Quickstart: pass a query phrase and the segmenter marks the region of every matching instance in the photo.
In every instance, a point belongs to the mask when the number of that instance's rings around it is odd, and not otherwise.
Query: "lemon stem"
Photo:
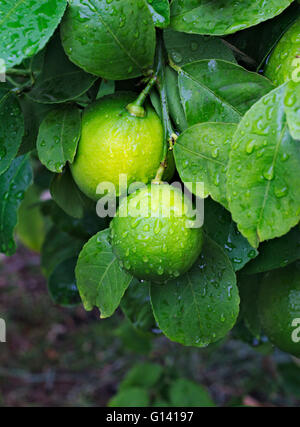
[[[144,108],[143,106],[147,97],[149,94],[151,90],[156,83],[157,79],[157,76],[153,76],[149,81],[147,85],[134,102],[129,104],[126,108],[129,112],[132,115],[138,117],[145,117],[146,113]]]

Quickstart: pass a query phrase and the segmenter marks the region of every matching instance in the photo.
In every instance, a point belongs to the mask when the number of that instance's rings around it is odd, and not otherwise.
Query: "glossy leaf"
[[[155,26],[156,26],[160,28],[165,28],[169,26],[170,22],[170,9],[169,0],[147,0],[148,6],[152,16]]]
[[[179,84],[181,97],[187,119],[189,126],[197,123],[210,121],[215,122],[221,122],[238,123],[247,110],[258,100],[264,95],[274,88],[271,82],[266,78],[255,73],[252,73],[237,65],[226,61],[213,59],[211,60],[204,60],[185,65],[179,73]]]
[[[66,0],[45,0],[42,2],[39,0],[21,0],[17,1],[13,0],[1,1],[0,12],[0,37],[1,41],[0,48],[0,58],[4,59],[6,63],[6,67],[10,68],[22,62],[24,58],[33,56],[44,47],[54,32],[60,21],[64,13],[67,2]]]
[[[300,144],[292,138],[289,132],[285,111],[285,105],[290,102],[286,97],[287,84],[285,84],[264,97],[254,105],[242,120],[234,136],[228,169],[227,180],[227,194],[231,213],[240,230],[253,247],[258,247],[259,243],[285,234],[300,221],[300,200],[299,187],[300,165]]]
[[[20,106],[16,97],[5,89],[4,90],[0,88],[0,175],[7,170],[15,157],[21,144],[24,133],[24,118]]]
[[[164,286],[152,284],[150,290],[152,306],[155,318],[161,330],[171,340],[187,346],[204,347],[224,337],[228,333],[235,323],[239,312],[239,298],[235,275],[231,264],[227,256],[217,244],[207,238],[203,252],[198,260],[189,272],[177,279],[164,284]]]
[[[38,154],[40,160],[50,171],[60,173],[67,162],[72,163],[76,154],[77,146],[81,132],[81,117],[79,109],[76,106],[68,105],[67,106],[59,107],[53,110],[46,116],[41,125],[39,131],[37,145]]]
[[[140,76],[153,64],[155,49],[155,29],[151,14],[144,0],[111,0],[108,5],[107,0],[71,0],[61,27],[62,42],[65,50],[71,61],[88,72],[109,80],[122,80]]]
[[[49,278],[48,283],[48,289],[53,301],[57,304],[64,307],[70,307],[78,305],[81,301],[79,293],[76,284],[75,273],[75,269],[77,258],[71,258],[63,261],[57,265],[52,273]]]
[[[279,238],[262,243],[259,248],[259,256],[247,265],[243,271],[247,274],[253,274],[265,272],[284,267],[300,259],[300,226],[298,225],[285,235]]]
[[[205,200],[205,204],[204,230],[210,237],[212,239],[221,246],[231,261],[235,271],[238,271],[244,268],[246,264],[254,259],[258,255],[258,251],[252,247],[250,245],[246,238],[238,231],[237,226],[232,220],[230,213],[220,205],[209,198]]]
[[[290,133],[293,138],[300,141],[300,83],[296,83],[290,80],[287,85],[285,97],[285,112],[287,117],[287,121]]]
[[[31,99],[36,102],[47,104],[52,104],[63,103],[68,101],[75,100],[85,94],[91,87],[98,78],[88,73],[86,73],[69,61],[62,48],[61,43],[59,38],[59,34],[56,33],[47,46],[46,50],[43,70],[32,89],[27,95]]]
[[[174,152],[177,169],[183,182],[186,183],[191,183],[204,182],[204,197],[210,196],[227,208],[226,189],[226,174],[233,135],[237,128],[237,124],[223,123],[202,123],[189,128],[179,136],[174,148]]]
[[[272,18],[282,12],[291,4],[293,0],[269,0],[267,6],[259,0],[245,0],[241,1],[231,0],[226,0],[226,2],[221,2],[218,0],[173,0],[171,7],[171,25],[175,30],[190,33],[214,35],[222,35],[234,33]]]
[[[94,306],[98,307],[101,313],[101,318],[106,318],[111,316],[118,307],[125,292],[134,278],[122,270],[117,259],[113,253],[109,241],[108,243],[109,230],[104,230],[92,237],[82,250],[80,254],[76,268],[76,276],[77,284],[85,309],[89,311],[93,309]]]
[[[12,255],[16,249],[16,245],[13,238],[13,234],[17,223],[17,212],[26,191],[32,182],[33,174],[28,155],[24,156],[21,156],[14,160],[7,171],[0,176],[0,250],[7,255]]]
[[[170,58],[177,66],[182,66],[186,64],[205,59],[223,59],[235,63],[236,61],[231,49],[228,48],[219,38],[202,36],[195,34],[188,34],[175,31],[171,29],[164,30],[164,40],[167,51]]]
[[[170,113],[170,115],[178,130],[182,132],[189,127],[186,119],[185,112],[182,105],[178,84],[178,74],[173,70],[169,67],[165,67],[165,78],[167,97]]]
[[[52,196],[55,201],[59,206],[62,209],[70,216],[76,218],[82,218],[84,214],[85,209],[88,205],[88,201],[86,197],[79,189],[75,183],[70,172],[68,168],[61,174],[56,175],[51,183],[50,190]]]

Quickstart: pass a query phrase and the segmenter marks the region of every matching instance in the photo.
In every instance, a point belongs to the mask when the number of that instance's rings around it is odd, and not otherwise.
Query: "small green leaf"
[[[75,269],[77,258],[71,258],[63,261],[55,267],[54,271],[51,274],[48,281],[48,289],[53,301],[57,304],[64,307],[72,307],[80,304],[81,300],[76,284],[75,273]]]
[[[40,161],[51,171],[54,172],[61,173],[67,161],[68,162],[72,163],[76,154],[77,146],[81,132],[81,117],[79,109],[74,105],[67,105],[53,110],[46,116],[41,125],[39,131],[37,144],[37,148]]]
[[[226,174],[232,139],[237,127],[237,124],[223,123],[202,123],[191,127],[181,134],[175,144],[174,152],[177,169],[183,182],[188,183],[204,182],[204,197],[210,196],[227,208],[226,189]]]
[[[213,35],[222,35],[234,33],[240,30],[256,25],[261,22],[268,20],[279,14],[291,4],[293,0],[268,0],[268,5],[262,4],[260,0],[245,0],[241,1],[231,0],[226,0],[226,2],[221,2],[218,0],[173,0],[171,7],[171,25],[175,30],[190,33]]]
[[[221,122],[238,123],[249,108],[264,95],[271,91],[274,87],[270,81],[259,74],[250,72],[235,64],[222,60],[210,59],[212,60],[203,60],[188,64],[179,69],[179,84],[181,97],[187,119],[189,126],[202,122]]]
[[[182,66],[199,60],[208,59],[221,59],[236,63],[236,61],[231,49],[228,48],[219,38],[213,37],[209,38],[195,34],[188,34],[175,31],[171,29],[164,30],[164,41],[170,59],[178,66]]]
[[[170,22],[170,9],[169,0],[147,0],[148,6],[152,16],[155,26],[159,27],[160,28],[165,28],[169,26]]]
[[[6,67],[10,68],[22,62],[24,58],[33,56],[44,47],[54,32],[60,21],[64,13],[67,2],[66,0],[43,0],[43,3],[39,0],[30,0],[29,2],[24,0],[9,0],[1,3],[0,12],[0,37],[1,41],[0,50],[0,58],[4,59],[6,63]]]
[[[239,311],[239,298],[235,275],[229,259],[220,247],[207,237],[206,242],[201,256],[189,272],[177,279],[163,285],[151,284],[150,294],[154,316],[161,330],[171,340],[187,346],[204,347],[224,337],[232,328],[236,322]]]
[[[189,127],[187,121],[181,100],[178,84],[178,74],[173,70],[169,67],[165,67],[165,78],[167,97],[169,109],[170,111],[170,115],[178,130],[182,132]]]
[[[15,157],[21,144],[24,133],[24,118],[20,106],[16,97],[5,89],[0,88],[0,175],[7,170]]]
[[[26,190],[31,185],[33,176],[32,170],[28,155],[24,156],[21,156],[15,159],[11,164],[9,168],[0,178],[0,250],[7,255],[12,255],[16,249],[16,245],[13,238],[14,229],[17,223],[17,212],[23,198]]]
[[[133,279],[131,276],[122,270],[117,259],[113,253],[110,243],[108,242],[109,230],[104,230],[92,237],[82,250],[80,254],[76,268],[76,274],[77,284],[85,309],[88,311],[92,310],[94,306],[98,307],[101,313],[101,318],[106,318],[112,316],[116,309],[117,309],[124,294]]]
[[[286,88],[285,99],[284,98],[285,112],[287,117],[287,121],[290,133],[293,139],[300,141],[300,113],[299,115],[300,109],[300,84],[292,81],[289,81]]]
[[[85,212],[85,208],[87,207],[89,202],[86,197],[78,188],[74,181],[70,172],[68,168],[61,174],[56,175],[51,183],[50,190],[52,196],[55,201],[59,206],[62,209],[69,215],[75,218],[82,218]]]
[[[237,131],[234,135],[227,176],[227,195],[232,216],[242,234],[247,238],[253,247],[258,247],[260,242],[282,236],[298,223],[300,219],[300,200],[299,187],[300,165],[300,144],[292,138],[289,132],[285,110],[286,83],[264,97],[253,106],[246,114],[239,125]]]
[[[108,402],[108,407],[149,407],[150,403],[150,399],[148,395],[148,391],[140,387],[132,387],[125,390],[121,391]]]
[[[161,365],[153,363],[146,362],[144,363],[140,363],[135,365],[128,373],[120,385],[120,390],[122,391],[132,387],[141,387],[149,389],[150,388],[155,387],[160,380],[163,374],[163,368]]]
[[[211,407],[215,406],[215,405],[208,392],[204,387],[194,382],[184,378],[178,378],[171,386],[169,392],[169,398],[172,407]]]
[[[113,80],[104,80],[104,78],[101,82],[98,93],[96,97],[96,99],[99,99],[105,96],[114,94],[115,92],[115,81]]]

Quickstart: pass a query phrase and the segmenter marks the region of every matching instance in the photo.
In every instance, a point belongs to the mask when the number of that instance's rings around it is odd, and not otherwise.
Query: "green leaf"
[[[114,94],[115,92],[115,81],[113,80],[104,80],[104,78],[101,82],[98,93],[96,97],[96,99],[99,99],[105,96]]]
[[[77,284],[85,309],[88,311],[92,310],[94,306],[98,307],[101,313],[101,318],[106,318],[112,316],[115,311],[118,307],[125,292],[133,279],[131,276],[122,270],[117,259],[113,253],[110,243],[108,242],[109,230],[104,230],[92,237],[82,250],[80,254],[76,268],[76,274]]]
[[[61,34],[63,46],[71,61],[88,72],[109,80],[119,80],[130,79],[142,75],[145,70],[152,66],[155,50],[155,29],[151,14],[144,0],[111,0],[108,6],[107,0],[71,0],[61,26]]]
[[[280,377],[280,381],[283,388],[288,393],[294,398],[300,399],[300,368],[297,364],[290,363],[277,364],[277,369]]]
[[[108,402],[108,407],[149,407],[150,403],[150,399],[146,390],[140,387],[132,387],[125,390],[121,391]]]
[[[188,125],[185,114],[182,104],[178,84],[178,74],[173,70],[169,67],[165,67],[165,78],[167,97],[170,115],[178,130],[182,132],[189,127]]]
[[[239,298],[235,275],[229,259],[220,247],[207,237],[203,252],[198,260],[189,272],[177,279],[163,285],[151,284],[151,301],[155,319],[163,333],[171,340],[187,346],[204,347],[222,338],[229,332],[236,322],[239,310]]]
[[[300,113],[299,115],[300,109],[300,84],[292,81],[289,81],[287,84],[285,98],[284,102],[285,106],[285,112],[287,117],[287,121],[290,133],[292,137],[296,140],[300,140]]]
[[[24,118],[20,106],[16,97],[5,89],[0,88],[0,175],[7,170],[15,157],[21,144],[24,133]]]
[[[284,10],[291,4],[293,0],[268,0],[268,5],[262,4],[260,0],[245,0],[241,1],[231,0],[226,0],[226,2],[221,2],[218,0],[173,0],[171,7],[171,27],[178,31],[190,33],[213,35],[221,35],[230,34],[258,24],[280,14]]]
[[[121,308],[124,313],[129,320],[136,329],[146,332],[150,332],[156,327],[155,322],[150,301],[149,283],[141,283],[134,279],[128,288],[121,302]]]
[[[209,198],[205,200],[205,215],[204,230],[210,237],[212,239],[221,246],[231,261],[235,271],[243,269],[245,265],[258,255],[258,251],[252,247],[250,245],[247,239],[238,231],[236,223],[232,221],[230,213],[220,205]]]
[[[160,28],[165,28],[169,26],[170,22],[170,9],[169,0],[146,0],[154,22],[155,26],[159,27]]]
[[[257,297],[260,289],[261,279],[259,275],[245,276],[247,275],[240,275],[238,278],[238,284],[241,301],[240,310],[240,314],[246,326],[251,333],[255,338],[259,340],[262,332],[262,328],[259,316],[259,312],[257,302]]]
[[[63,50],[58,33],[56,33],[47,46],[46,50],[43,70],[32,89],[27,95],[31,99],[36,102],[47,104],[52,104],[63,103],[68,101],[75,100],[85,94],[90,89],[97,79],[97,77],[87,73],[82,70],[69,61]]]
[[[61,107],[57,107],[48,114],[43,121],[40,127],[38,136],[37,147],[39,158],[42,164],[44,164],[50,171],[60,173],[67,162],[72,163],[74,159],[81,133],[81,117],[79,109],[74,105],[66,105]]]
[[[204,197],[210,196],[216,201],[227,207],[226,190],[226,174],[233,135],[237,128],[237,124],[223,123],[202,123],[189,128],[179,136],[174,148],[174,152],[177,169],[183,182],[186,183],[191,183],[204,182]]]
[[[141,387],[149,389],[156,386],[156,385],[160,380],[163,374],[163,368],[161,365],[153,363],[146,362],[144,363],[140,363],[135,365],[128,373],[120,385],[120,390],[124,391],[129,388],[134,387]]]
[[[181,71],[179,68],[179,84],[181,97],[188,123],[190,126],[201,122],[221,122],[238,123],[249,108],[264,95],[274,88],[271,82],[264,77],[255,73],[249,72],[242,67],[226,61],[213,59],[211,60],[203,60],[183,66]]]
[[[202,386],[194,382],[184,378],[178,378],[171,386],[169,392],[169,398],[172,407],[211,407],[215,406],[215,405],[209,394],[206,389]]]
[[[67,2],[66,0],[45,0],[42,2],[39,0],[30,0],[29,2],[24,0],[10,0],[1,3],[0,12],[0,37],[1,41],[0,50],[0,58],[4,59],[6,63],[6,67],[10,68],[17,64],[20,64],[24,58],[33,56],[43,48],[56,29],[64,13]]]
[[[75,183],[71,174],[68,168],[61,174],[56,175],[51,183],[50,190],[52,197],[62,210],[63,209],[69,216],[76,218],[81,218],[84,216],[85,210],[89,203],[85,195],[80,191]]]
[[[76,284],[75,273],[75,269],[77,258],[70,258],[63,261],[55,267],[54,271],[51,274],[48,281],[48,289],[54,303],[64,307],[72,307],[78,305],[81,301],[79,293]]]
[[[17,223],[17,212],[23,198],[25,192],[32,182],[33,175],[31,166],[28,155],[24,156],[20,156],[12,162],[9,168],[0,178],[0,250],[7,255],[11,255],[15,253],[16,247],[13,237],[14,230]]]
[[[231,49],[228,48],[219,38],[202,36],[195,34],[188,34],[175,31],[171,29],[164,30],[164,41],[170,59],[178,66],[182,66],[186,64],[205,59],[221,59],[236,63],[236,61]]]
[[[300,144],[292,138],[289,132],[285,111],[286,93],[287,84],[284,84],[264,97],[252,107],[242,120],[234,136],[227,177],[227,195],[232,216],[242,234],[247,238],[253,247],[258,247],[260,242],[284,235],[300,221],[300,198],[299,187],[300,165]]]
[[[250,274],[255,274],[265,272],[284,267],[300,259],[300,226],[298,225],[288,233],[282,237],[262,243],[259,247],[259,256],[248,264],[243,271],[243,273]]]

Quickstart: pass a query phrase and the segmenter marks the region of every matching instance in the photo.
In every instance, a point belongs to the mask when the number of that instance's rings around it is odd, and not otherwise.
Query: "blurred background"
[[[281,352],[273,351],[268,344],[252,346],[233,337],[206,349],[185,348],[170,342],[159,334],[143,335],[132,327],[120,311],[109,320],[100,320],[96,311],[87,314],[81,306],[74,308],[61,308],[53,303],[47,291],[47,283],[41,271],[39,256],[21,246],[15,256],[8,258],[1,256],[0,265],[0,317],[7,322],[7,343],[0,343],[0,406],[189,406],[300,406],[300,368],[295,360]],[[239,338],[243,335],[239,329]]]

